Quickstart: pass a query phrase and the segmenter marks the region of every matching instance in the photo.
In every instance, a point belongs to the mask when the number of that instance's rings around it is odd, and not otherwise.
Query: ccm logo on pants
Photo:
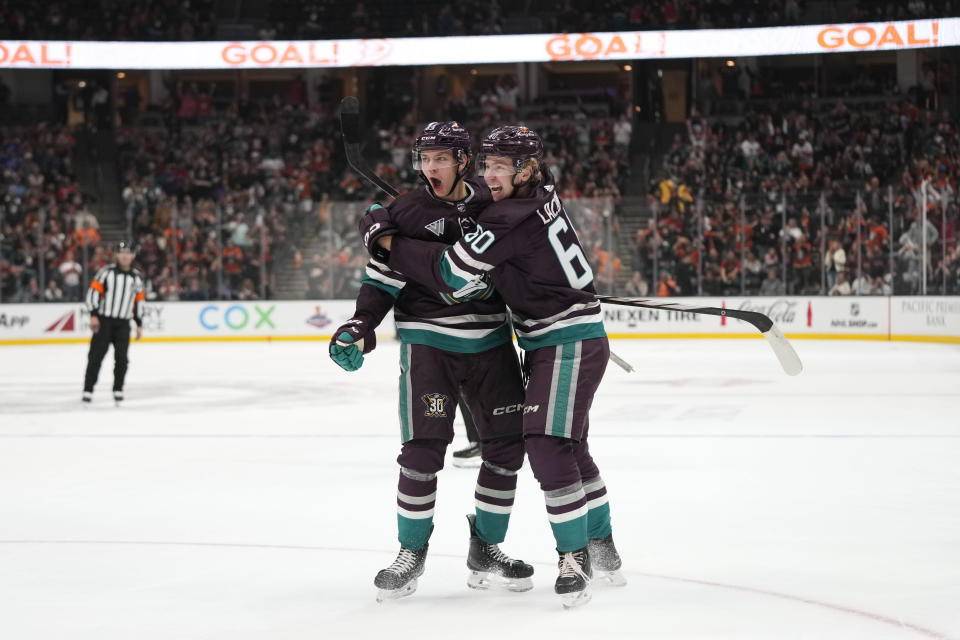
[[[492,413],[495,416],[520,412],[526,414],[538,411],[540,405],[534,405],[526,406],[520,404],[519,404],[495,408]]]

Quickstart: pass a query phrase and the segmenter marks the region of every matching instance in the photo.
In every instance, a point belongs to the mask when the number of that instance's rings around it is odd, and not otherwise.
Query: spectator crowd
[[[267,296],[349,297],[355,294],[363,277],[366,258],[355,232],[356,218],[362,214],[364,204],[383,196],[347,167],[339,143],[336,107],[308,106],[298,95],[255,102],[244,98],[221,106],[213,104],[214,87],[178,84],[160,114],[147,124],[120,128],[117,135],[126,211],[134,237],[141,248],[140,262],[148,279],[148,297],[171,300],[209,295],[228,299]],[[540,110],[531,125],[543,133],[547,150],[545,158],[565,198],[582,198],[605,211],[609,221],[629,174],[630,123],[624,118],[599,117],[573,105],[569,119],[550,118]],[[379,176],[405,190],[419,186],[419,178],[411,166],[409,151],[423,124],[409,112],[392,122],[378,123],[368,133],[368,152]],[[477,138],[501,121],[516,121],[516,85],[507,80],[484,92],[475,92],[464,106],[450,105],[442,117],[460,116]],[[590,257],[603,262],[606,254],[597,250]],[[588,233],[587,238],[596,245],[603,240]]]
[[[74,153],[76,144],[73,131],[69,127],[39,124],[28,126],[0,126],[0,299],[6,302],[25,302],[79,300],[86,275],[104,265],[108,257],[98,245],[100,239],[98,221],[90,210],[90,201],[81,191],[75,177]]]
[[[650,199],[657,216],[637,233],[632,265],[635,277],[658,295],[807,294],[919,294],[925,268],[929,291],[960,292],[960,264],[957,253],[956,230],[958,222],[957,188],[960,148],[956,119],[947,111],[923,110],[906,95],[893,98],[834,100],[767,101],[754,103],[742,119],[704,118],[695,111],[688,120],[686,134],[677,134],[663,159],[662,171],[650,181]],[[926,264],[922,264],[922,236],[927,235]],[[922,204],[926,203],[926,227],[921,224]]]

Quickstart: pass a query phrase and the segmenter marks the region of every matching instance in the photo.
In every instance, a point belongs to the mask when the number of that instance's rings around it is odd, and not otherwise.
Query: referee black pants
[[[100,317],[100,329],[93,336],[91,340],[84,383],[84,392],[92,392],[99,376],[100,367],[110,345],[114,346],[114,391],[122,391],[128,364],[127,354],[130,340],[130,321],[111,318]]]

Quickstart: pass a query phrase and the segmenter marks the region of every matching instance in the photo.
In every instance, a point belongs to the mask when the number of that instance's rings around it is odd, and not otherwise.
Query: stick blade
[[[361,140],[360,121],[360,109],[359,102],[355,96],[345,96],[340,103],[340,114],[341,130],[345,143],[350,144],[359,144]]]
[[[801,373],[803,369],[802,363],[798,355],[791,344],[785,337],[777,326],[774,323],[767,332],[762,333],[773,350],[783,369],[789,376],[795,376]]]

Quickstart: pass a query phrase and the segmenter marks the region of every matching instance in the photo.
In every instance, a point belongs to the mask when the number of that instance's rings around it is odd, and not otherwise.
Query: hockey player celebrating
[[[390,252],[385,258],[391,269],[454,297],[473,296],[490,278],[511,309],[519,345],[527,352],[525,367],[529,377],[523,409],[523,431],[531,467],[545,495],[546,506],[559,557],[559,574],[554,587],[566,607],[584,604],[591,598],[589,587],[594,569],[616,585],[624,584],[620,558],[613,542],[606,488],[588,448],[588,412],[609,358],[609,347],[593,285],[593,275],[549,171],[542,164],[543,149],[539,135],[523,126],[502,126],[491,131],[482,143],[481,172],[495,202],[481,213],[475,229],[447,248],[397,234],[389,238],[389,212],[379,212],[361,222],[361,231],[376,237],[376,247]]]
[[[442,469],[446,448],[453,438],[453,424],[457,403],[468,409],[480,435],[482,463],[475,488],[476,512],[468,516],[470,530],[468,586],[481,589],[498,584],[516,592],[532,589],[533,566],[506,556],[497,545],[504,541],[524,453],[521,414],[502,410],[523,404],[522,376],[503,300],[486,282],[479,285],[475,299],[466,303],[409,281],[372,253],[351,320],[335,331],[329,349],[331,358],[348,372],[358,369],[375,344],[375,329],[392,306],[401,343],[399,400],[402,443],[397,498],[398,539],[402,547],[394,563],[377,574],[378,601],[410,595],[417,588],[417,578],[423,573],[433,521],[438,472]],[[481,183],[465,179],[472,161],[470,134],[456,122],[435,122],[427,125],[417,138],[412,152],[414,168],[419,171],[425,186],[401,196],[386,208],[373,204],[365,219],[383,212],[382,222],[370,227],[364,241],[377,238],[380,233],[398,233],[441,248],[476,230],[474,216],[491,202],[489,190]]]

